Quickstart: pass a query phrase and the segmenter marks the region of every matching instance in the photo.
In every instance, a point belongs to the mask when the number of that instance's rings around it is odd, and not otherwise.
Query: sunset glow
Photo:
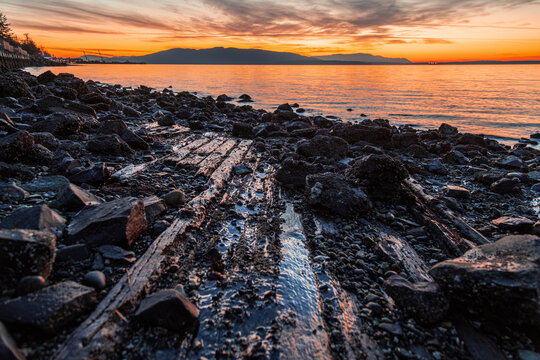
[[[78,57],[84,54],[101,54],[105,56],[140,55],[177,47],[202,49],[217,46],[261,49],[293,52],[309,56],[339,53],[368,53],[391,57],[405,57],[412,61],[503,60],[540,60],[540,0],[461,0],[455,1],[433,0],[354,1],[348,0],[285,1],[281,0],[262,1],[224,0],[149,1],[29,0],[0,0],[0,8],[7,16],[16,35],[29,33],[35,41],[56,56]]]

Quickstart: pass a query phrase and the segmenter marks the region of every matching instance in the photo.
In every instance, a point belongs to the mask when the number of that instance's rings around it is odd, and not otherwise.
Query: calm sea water
[[[532,133],[540,131],[540,65],[458,65],[408,66],[367,66],[323,65],[305,66],[245,65],[122,65],[112,64],[43,68],[27,68],[35,76],[49,69],[55,73],[70,72],[83,79],[127,86],[147,85],[159,89],[171,86],[173,90],[196,92],[201,95],[217,96],[224,93],[236,97],[247,92],[254,100],[253,107],[274,110],[277,105],[287,102],[298,103],[307,110],[306,114],[333,115],[349,121],[362,120],[361,113],[373,119],[380,117],[389,119],[393,124],[408,124],[426,128],[438,127],[442,121],[458,127],[462,131],[491,135],[505,141],[527,137]]]

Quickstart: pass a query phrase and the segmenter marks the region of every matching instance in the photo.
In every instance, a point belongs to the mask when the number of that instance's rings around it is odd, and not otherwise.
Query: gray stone
[[[174,207],[177,207],[185,204],[185,195],[183,191],[179,190],[172,190],[163,197],[167,205]]]
[[[1,321],[0,324],[0,359],[5,360],[25,360],[25,358],[13,339]]]
[[[477,317],[489,319],[510,324],[529,325],[540,330],[540,297],[538,285],[540,278],[540,238],[532,235],[518,235],[505,237],[493,243],[483,245],[468,251],[461,257],[439,263],[431,269],[430,273],[455,305]]]
[[[448,185],[443,187],[443,190],[446,195],[446,196],[463,199],[468,199],[472,196],[469,190],[462,187],[452,185]]]
[[[534,184],[531,188],[531,192],[532,191],[536,193],[540,193],[540,183],[538,183]]]
[[[14,212],[2,220],[0,227],[6,229],[15,228],[22,229],[45,230],[61,234],[66,222],[64,218],[46,205],[38,205],[32,207],[20,209]]]
[[[442,135],[447,137],[457,135],[458,133],[458,129],[455,127],[445,123],[442,123],[439,128],[439,133]]]
[[[15,184],[0,184],[0,201],[9,203],[21,201],[28,197],[29,193]]]
[[[516,156],[512,155],[498,160],[496,163],[497,166],[502,168],[509,169],[519,169],[523,168],[524,164],[522,160]]]
[[[91,205],[86,207],[77,214],[72,220],[67,229],[67,235],[69,240],[75,242],[85,242],[88,246],[113,245],[122,245],[131,246],[132,242],[145,230],[147,226],[146,217],[143,200],[132,197],[126,197],[109,202],[97,205]]]
[[[98,250],[103,257],[107,259],[120,261],[128,263],[132,263],[136,261],[135,254],[133,251],[128,251],[117,246],[111,245],[103,245],[99,247],[98,246]]]
[[[63,176],[53,175],[55,176],[48,176],[40,177],[36,178],[30,182],[22,185],[24,189],[30,192],[54,192],[56,193],[66,186],[70,182],[67,178]]]
[[[21,279],[18,283],[17,288],[17,295],[23,295],[40,290],[46,286],[46,281],[42,276],[36,275],[32,275],[30,276],[26,276]]]
[[[79,132],[83,123],[82,119],[78,116],[73,114],[58,113],[54,113],[49,115],[42,120],[34,124],[30,129],[31,132],[46,132],[50,133],[59,138],[65,138],[70,136]]]
[[[430,325],[435,324],[444,318],[449,308],[449,303],[438,285],[434,282],[423,282],[412,284],[406,279],[398,275],[392,275],[385,283],[385,290],[394,300],[406,317],[412,317],[421,324],[426,325]]]
[[[6,300],[0,303],[0,320],[4,322],[25,330],[37,330],[49,334],[55,334],[72,320],[89,311],[97,303],[94,289],[70,281],[59,283],[36,292],[17,298]]]
[[[12,163],[24,160],[26,152],[31,149],[34,144],[34,140],[32,136],[28,132],[24,131],[20,131],[0,138],[0,160]]]
[[[424,167],[426,170],[435,174],[439,174],[443,175],[448,173],[448,171],[439,158],[435,158],[424,163]]]
[[[91,287],[97,290],[101,290],[105,288],[106,286],[106,278],[103,272],[95,270],[87,273],[84,277],[82,281],[83,284]]]
[[[4,229],[0,229],[0,288],[10,288],[15,286],[22,277],[29,275],[39,275],[45,278],[49,275],[54,261],[56,237],[52,233],[39,231],[16,229],[10,230]]]
[[[56,255],[55,262],[58,263],[75,263],[87,260],[89,258],[90,254],[86,245],[84,244],[76,244],[74,245],[69,245],[61,248],[56,251]]]
[[[144,199],[144,203],[146,215],[147,223],[149,224],[153,222],[157,218],[165,213],[168,209],[166,204],[164,200],[156,196],[150,196],[145,198]]]
[[[57,195],[57,200],[59,207],[68,211],[78,211],[88,205],[96,205],[104,202],[103,200],[94,195],[87,191],[73,184],[67,184]]]
[[[353,217],[359,214],[364,214],[370,210],[371,205],[365,193],[359,188],[351,186],[342,175],[331,173],[322,173],[324,174],[308,175],[306,179],[306,194],[308,202],[311,206],[328,211],[332,214],[339,215],[345,217]]]
[[[190,302],[187,298],[175,289],[161,290],[149,296],[142,301],[135,315],[137,318],[146,323],[154,326],[158,326],[182,333],[192,330],[198,322],[199,313],[194,304]]]
[[[77,172],[69,177],[69,181],[78,184],[100,184],[110,179],[112,171],[104,164],[99,165],[95,165]]]
[[[133,150],[129,146],[129,145],[116,134],[109,135],[101,135],[91,140],[87,144],[87,149],[93,153],[97,154],[106,155],[115,155],[122,156],[129,155],[133,154]]]
[[[490,188],[495,192],[501,194],[519,193],[521,190],[521,183],[518,178],[503,178],[491,184]]]
[[[323,156],[328,158],[339,159],[346,157],[349,147],[348,143],[342,138],[334,136],[317,135],[312,139],[303,141],[302,143],[298,145],[297,152],[301,155],[307,157],[312,157]]]
[[[532,230],[535,221],[522,217],[518,217],[504,216],[496,219],[491,222],[501,230],[505,231],[525,233],[530,233]]]

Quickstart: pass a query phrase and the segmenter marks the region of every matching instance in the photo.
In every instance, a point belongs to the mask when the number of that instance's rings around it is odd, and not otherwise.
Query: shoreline
[[[103,84],[49,71],[36,77],[22,71],[0,75],[0,171],[0,245],[7,256],[3,264],[0,319],[17,343],[27,359],[80,359],[94,356],[132,359],[165,356],[190,359],[224,357],[272,358],[282,353],[295,358],[380,358],[391,357],[474,358],[474,353],[489,353],[502,358],[540,351],[538,293],[532,290],[540,270],[539,214],[532,204],[540,198],[540,151],[521,142],[511,147],[480,135],[463,133],[447,123],[432,131],[393,126],[385,119],[365,120],[357,124],[296,113],[297,105],[282,104],[273,112],[251,108],[248,94],[241,105],[233,104],[228,96],[202,97],[186,92]],[[14,238],[28,244],[22,250]]]

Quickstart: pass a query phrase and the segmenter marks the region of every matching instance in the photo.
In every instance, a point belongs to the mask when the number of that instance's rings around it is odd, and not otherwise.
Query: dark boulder
[[[343,138],[350,144],[354,144],[358,142],[365,142],[382,146],[391,146],[392,132],[390,128],[379,126],[370,126],[358,124],[353,125],[347,124],[341,124],[335,126],[331,133],[334,135]]]
[[[44,84],[44,85],[55,80],[56,79],[56,75],[52,72],[49,70],[37,76],[37,80],[40,84]]]
[[[100,184],[105,182],[110,179],[112,174],[110,169],[103,164],[95,165],[74,174],[70,176],[68,182],[72,182],[76,184]]]
[[[28,85],[24,80],[17,76],[5,75],[0,75],[0,97],[12,97],[16,98],[27,97],[33,99],[34,95]]]
[[[293,111],[293,109],[289,103],[287,103],[279,105],[277,109],[279,110],[292,111]]]
[[[517,232],[525,234],[530,234],[532,230],[534,225],[534,221],[523,217],[518,217],[504,216],[496,219],[492,221],[493,224],[503,231],[513,232]]]
[[[328,136],[318,135],[311,139],[304,141],[298,145],[297,150],[298,154],[307,157],[313,157],[322,156],[339,160],[346,157],[349,147],[348,143],[342,138],[334,136]]]
[[[439,132],[442,136],[446,137],[450,137],[458,134],[458,129],[455,127],[445,123],[442,123],[439,128]]]
[[[420,324],[429,326],[437,323],[443,319],[447,312],[449,307],[449,303],[437,283],[433,282],[422,282],[413,284],[406,279],[398,275],[392,275],[385,283],[385,290],[392,298],[406,317],[412,317]]]
[[[55,86],[50,89],[52,94],[61,98],[69,100],[73,100],[77,99],[78,94],[77,91],[71,88],[63,86]]]
[[[337,215],[345,217],[352,217],[365,214],[370,210],[371,205],[365,193],[361,189],[351,185],[344,176],[333,173],[324,173],[322,174],[307,175],[306,180],[306,194],[307,200],[310,206],[330,212],[331,215]]]
[[[128,155],[132,155],[133,151],[125,141],[115,134],[109,135],[101,135],[90,140],[87,144],[87,149],[93,153],[97,154],[106,155],[118,155],[123,156]]]
[[[88,260],[90,256],[90,252],[85,244],[77,244],[73,245],[70,245],[57,249],[55,259],[55,263],[76,263]]]
[[[435,266],[429,271],[453,303],[475,316],[509,324],[528,325],[540,330],[540,294],[538,285],[540,280],[540,238],[532,235],[506,236],[493,243],[482,245],[465,253],[462,257],[442,262]]]
[[[118,246],[112,245],[103,245],[98,247],[99,253],[106,259],[128,263],[132,263],[136,261],[135,254],[133,251],[129,251],[122,248]]]
[[[4,218],[0,224],[0,228],[9,229],[13,228],[22,229],[28,229],[49,231],[55,233],[61,233],[65,225],[66,221],[62,216],[50,208],[46,205],[38,205],[31,207],[18,209],[8,216]]]
[[[67,281],[54,285],[33,293],[17,298],[6,300],[0,303],[0,320],[15,327],[26,330],[35,330],[50,335],[55,334],[71,321],[91,310],[97,302],[94,289],[80,285],[71,281]]]
[[[92,92],[90,93],[84,94],[79,96],[80,101],[86,104],[94,105],[95,104],[110,104],[111,100],[100,93],[96,92]]]
[[[511,155],[498,160],[497,159],[496,165],[501,168],[513,170],[519,170],[523,168],[524,164],[522,160],[518,157],[513,155]]]
[[[490,186],[491,190],[497,193],[502,194],[518,193],[521,192],[521,183],[518,178],[507,178],[505,177],[495,182]]]
[[[482,135],[478,135],[467,133],[458,136],[457,141],[456,139],[456,144],[461,145],[475,145],[483,147],[487,146],[486,145],[484,137]]]
[[[45,147],[49,150],[54,151],[58,148],[60,144],[58,140],[52,133],[48,132],[34,132],[30,134],[33,136],[35,144],[39,144]]]
[[[12,178],[19,179],[24,181],[28,181],[34,178],[34,173],[30,169],[23,165],[17,164],[9,164],[0,161],[0,179],[8,180]]]
[[[87,191],[75,185],[70,183],[58,192],[56,199],[59,207],[68,211],[78,211],[86,206],[91,205],[97,205],[103,202],[103,200],[94,195]]]
[[[4,289],[16,286],[19,280],[25,276],[30,275],[39,275],[47,278],[52,268],[55,254],[55,249],[56,237],[53,233],[32,230],[14,229],[10,230],[6,229],[0,229],[0,287]]]
[[[53,162],[54,154],[49,149],[44,146],[39,144],[36,144],[30,148],[25,154],[24,163],[34,165],[49,165]]]
[[[147,222],[148,224],[152,223],[155,219],[164,214],[168,210],[167,205],[164,200],[156,196],[151,196],[144,198],[144,203]]]
[[[239,98],[239,102],[253,102],[252,98],[247,94],[242,94]]]
[[[401,186],[402,182],[408,175],[407,171],[401,162],[387,155],[371,154],[354,161],[351,167],[347,172],[347,176],[365,185],[368,191],[369,195],[377,199],[390,200],[398,198],[401,191]]]
[[[28,132],[24,131],[20,131],[0,138],[0,160],[10,162],[14,162],[21,161],[25,159],[25,154],[34,144],[34,139]]]
[[[68,239],[74,242],[83,242],[92,247],[109,244],[131,246],[132,242],[146,229],[147,225],[144,204],[142,200],[132,197],[128,197],[97,205],[87,206],[76,215],[72,220],[67,229]]]
[[[83,123],[82,119],[78,116],[73,114],[55,113],[49,115],[42,120],[33,125],[30,129],[31,132],[47,132],[52,134],[57,137],[61,138],[65,138],[70,136],[79,132]]]
[[[397,133],[392,135],[392,144],[394,148],[406,148],[412,145],[418,144],[419,140],[419,136],[416,132],[408,131]]]
[[[30,192],[57,192],[61,190],[65,185],[69,184],[69,180],[63,176],[53,175],[55,176],[45,176],[36,178],[30,182],[23,184],[22,187],[26,190]]]
[[[82,79],[75,77],[71,74],[60,73],[55,80],[55,84],[58,86],[64,86],[76,90],[79,96],[85,95],[85,94],[89,93],[89,89],[85,82]]]
[[[99,133],[108,135],[109,134],[113,134],[122,135],[123,132],[128,129],[128,128],[124,121],[123,121],[119,119],[110,119],[112,120],[107,120],[101,123],[101,124],[98,130]]]
[[[290,158],[283,161],[279,167],[276,172],[276,179],[280,182],[284,184],[295,185],[303,187],[305,184],[306,176],[311,174],[315,174],[323,171],[322,167],[303,161],[291,159]]]
[[[50,114],[56,112],[60,112],[64,111],[64,106],[65,100],[60,97],[52,95],[48,95],[37,100],[35,104],[37,111],[42,114]]]
[[[15,184],[8,184],[0,183],[0,201],[8,203],[16,202],[21,201],[28,197],[29,193]]]
[[[331,120],[321,116],[316,116],[312,118],[312,124],[320,128],[331,128],[334,124],[335,123]]]
[[[223,94],[221,95],[220,95],[216,98],[216,102],[217,101],[225,102],[233,100],[233,98],[228,96],[229,95]]]
[[[165,289],[150,295],[143,300],[135,314],[136,318],[150,325],[163,327],[176,332],[183,333],[188,332],[194,329],[198,323],[198,319],[199,313],[194,304],[190,302],[187,298],[178,291],[174,289]]]
[[[238,137],[249,139],[253,138],[254,136],[254,132],[253,127],[251,124],[243,122],[234,122],[233,124],[232,131],[232,135]]]

